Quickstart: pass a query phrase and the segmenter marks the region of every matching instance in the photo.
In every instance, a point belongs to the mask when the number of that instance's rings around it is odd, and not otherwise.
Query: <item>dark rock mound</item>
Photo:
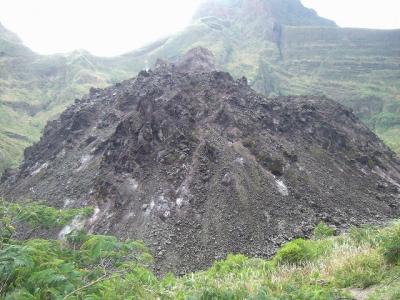
[[[44,199],[55,206],[64,207],[94,205],[97,213],[85,224],[90,231],[144,240],[154,253],[161,271],[181,272],[203,268],[229,252],[238,252],[258,256],[270,256],[284,241],[300,236],[307,236],[321,219],[342,229],[352,224],[383,221],[400,214],[399,198],[400,166],[393,153],[346,108],[327,99],[319,97],[294,97],[266,98],[253,91],[247,84],[245,79],[235,80],[227,73],[214,70],[211,54],[202,48],[190,51],[182,60],[172,63],[159,61],[154,71],[141,71],[137,77],[103,90],[92,89],[90,94],[69,107],[58,119],[48,123],[41,141],[25,151],[25,159],[17,174],[10,172],[2,178],[1,194],[9,199]]]

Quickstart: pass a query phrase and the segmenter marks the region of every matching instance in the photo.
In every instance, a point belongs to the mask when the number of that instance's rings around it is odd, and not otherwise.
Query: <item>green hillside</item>
[[[302,6],[299,0],[212,0],[204,3],[199,9],[191,25],[175,35],[124,55],[112,58],[98,58],[82,50],[63,55],[41,56],[33,53],[21,44],[16,36],[0,26],[0,173],[5,166],[15,166],[20,159],[24,148],[37,140],[46,121],[53,118],[76,98],[86,93],[91,86],[102,87],[133,76],[142,69],[152,66],[157,58],[174,58],[197,46],[209,48],[215,55],[220,68],[231,72],[234,77],[246,76],[253,87],[260,92],[268,95],[311,94],[324,94],[348,106],[396,152],[400,152],[400,30],[345,29],[337,27],[334,22],[321,18],[313,11]]]
[[[41,56],[34,53],[23,45],[8,31],[0,25],[0,174],[6,166],[16,166],[21,158],[23,149],[39,139],[41,135],[41,131],[48,120],[55,117],[77,98],[87,93],[91,86],[104,87],[131,76],[121,71],[113,70],[105,66],[106,60],[97,59],[85,51],[77,51],[64,55]]]
[[[376,131],[396,152],[400,153],[400,30],[385,31],[379,30],[310,28],[286,27],[283,33],[283,40],[282,45],[283,59],[279,66],[284,70],[295,76],[295,80],[290,83],[285,93],[319,93],[324,94],[354,109],[355,113],[372,129]]]

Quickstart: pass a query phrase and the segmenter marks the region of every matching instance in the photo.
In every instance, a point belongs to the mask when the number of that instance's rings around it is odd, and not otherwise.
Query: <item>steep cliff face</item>
[[[239,22],[248,21],[254,22],[255,21],[267,20],[269,19],[282,25],[297,26],[319,26],[336,27],[335,22],[319,17],[315,11],[304,7],[299,0],[211,0],[203,2],[194,17],[195,20],[200,18],[212,16],[219,18],[235,20]]]
[[[155,255],[159,270],[179,272],[202,268],[230,252],[241,252],[249,255],[268,256],[283,242],[294,237],[308,235],[316,223],[323,220],[340,228],[353,224],[382,221],[400,215],[400,165],[390,150],[347,109],[324,97],[291,97],[265,98],[251,89],[245,78],[234,80],[229,73],[217,71],[208,50],[199,48],[193,50],[174,63],[159,60],[153,70],[140,72],[137,77],[103,90],[95,89],[62,113],[59,119],[49,122],[39,143],[26,150],[24,162],[17,173],[3,175],[0,194],[9,199],[41,199],[59,207],[77,207],[91,205],[96,208],[94,216],[85,223],[86,229],[100,233],[111,233],[123,238],[143,239]]]

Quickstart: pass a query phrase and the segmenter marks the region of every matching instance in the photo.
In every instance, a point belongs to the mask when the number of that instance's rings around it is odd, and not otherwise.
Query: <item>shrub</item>
[[[384,284],[380,285],[376,290],[369,295],[368,300],[380,300],[384,299],[391,300],[396,300],[400,299],[400,282],[398,277],[399,271],[400,270],[395,270],[395,274],[392,274],[395,276],[389,276],[388,280],[386,280]]]
[[[320,257],[321,255],[326,254],[332,249],[332,243],[328,241],[317,241],[311,240],[297,239],[292,241],[285,244],[277,253],[274,260],[277,264],[302,264],[306,262],[314,260]]]
[[[99,296],[96,298],[92,295],[83,299],[105,299],[109,300],[132,299],[156,299],[153,293],[156,291],[158,283],[158,279],[151,270],[143,267],[136,266],[123,276],[119,276],[115,273],[112,279],[102,282],[96,286],[96,291]]]
[[[315,228],[313,234],[314,238],[319,239],[325,238],[327,237],[334,236],[336,232],[336,230],[328,225],[321,221]]]
[[[368,244],[366,245],[377,246],[380,242],[379,231],[376,227],[369,226],[365,225],[367,226],[357,227],[351,227],[349,234],[350,239],[357,245]]]
[[[342,266],[336,270],[334,275],[336,283],[339,287],[345,288],[351,286],[361,288],[366,288],[372,285],[380,283],[385,277],[385,272],[383,258],[376,252],[370,252],[355,256],[350,259]]]
[[[81,245],[88,240],[89,237],[87,233],[84,229],[74,229],[76,230],[72,230],[68,235],[67,233],[66,238],[67,242],[73,246],[77,246]]]
[[[8,299],[61,299],[67,295],[76,292],[77,298],[104,299],[102,295],[111,294],[117,287],[121,290],[130,291],[135,295],[143,292],[142,286],[154,284],[156,277],[147,267],[150,256],[142,243],[133,241],[120,242],[116,238],[107,236],[95,236],[89,235],[87,241],[78,249],[70,249],[68,244],[60,241],[35,239],[8,245],[0,249],[0,293],[7,295]],[[89,286],[82,290],[85,285]]]
[[[325,300],[348,299],[346,298],[341,298],[341,293],[337,291],[333,288],[328,286],[315,285],[311,284],[287,283],[280,287],[280,288],[276,294],[272,297],[262,298],[263,299],[270,299],[285,300],[289,299],[302,300]]]
[[[240,272],[243,268],[248,259],[245,255],[240,255],[228,254],[227,258],[224,260],[219,261],[215,262],[211,268],[207,271],[208,274],[212,276],[222,276],[229,273],[236,273]]]
[[[389,230],[389,232],[384,236],[382,245],[383,255],[384,257],[386,262],[390,264],[400,264],[400,224],[397,224],[393,229]]]
[[[16,233],[16,228],[23,223],[27,238],[30,238],[36,230],[46,230],[64,226],[72,221],[76,217],[88,217],[93,213],[93,209],[89,207],[77,209],[65,209],[61,210],[56,208],[47,206],[37,202],[26,202],[22,203],[14,202],[8,202],[0,198],[0,243],[9,241]]]
[[[207,287],[203,290],[195,293],[194,297],[187,297],[187,299],[212,300],[235,300],[244,299],[248,298],[248,292],[244,290],[238,291],[240,290],[233,290],[221,288],[209,287]]]

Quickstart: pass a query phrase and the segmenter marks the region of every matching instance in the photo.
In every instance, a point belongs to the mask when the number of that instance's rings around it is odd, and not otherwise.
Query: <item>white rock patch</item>
[[[288,188],[287,187],[283,181],[281,180],[277,180],[276,178],[276,183],[279,193],[284,196],[288,196],[289,194]]]
[[[378,175],[383,179],[398,187],[400,187],[400,182],[398,182],[395,180],[380,168],[379,167],[375,167],[372,171],[374,173]]]
[[[133,192],[137,190],[139,185],[137,181],[133,178],[131,178],[127,179],[127,181],[128,187],[131,192]]]
[[[81,229],[84,227],[85,223],[85,219],[80,216],[76,216],[69,225],[66,225],[60,232],[58,236],[61,239],[65,239],[66,236],[74,230]]]
[[[42,170],[47,168],[48,167],[48,163],[47,162],[43,164],[38,168],[31,173],[31,176],[35,175],[41,172]]]
[[[155,204],[154,199],[152,202],[151,200],[150,206],[150,210],[153,210],[155,206]]]
[[[66,198],[64,202],[64,208],[67,208],[71,203],[71,199],[67,198]]]
[[[238,157],[240,158],[236,158],[235,161],[237,163],[243,166],[244,164],[244,158],[242,157]]]
[[[89,223],[92,224],[97,220],[100,214],[100,210],[99,207],[96,206],[94,209],[94,212],[90,219],[89,218]]]
[[[183,198],[177,198],[176,200],[176,204],[178,208],[181,208],[183,205]]]
[[[80,166],[75,170],[78,172],[84,170],[88,165],[93,156],[91,155],[84,155],[80,158],[79,163],[80,161]]]
[[[135,217],[135,213],[133,212],[129,212],[129,213],[125,215],[123,219],[126,220],[128,220],[134,217]]]

